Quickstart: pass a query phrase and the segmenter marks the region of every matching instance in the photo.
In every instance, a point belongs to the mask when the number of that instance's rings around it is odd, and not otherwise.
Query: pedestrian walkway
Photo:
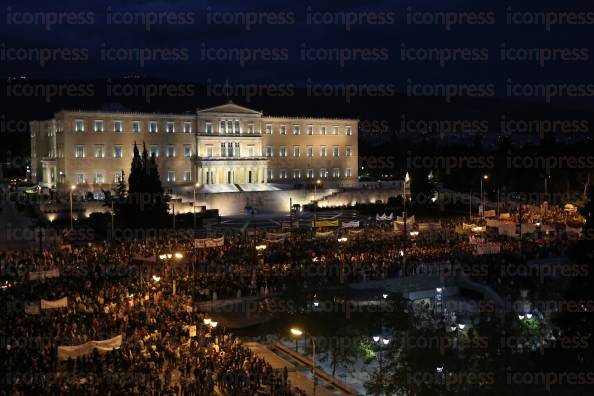
[[[266,345],[256,342],[248,342],[243,345],[248,348],[259,357],[263,358],[270,364],[273,369],[280,369],[287,368],[289,381],[292,387],[296,388],[308,395],[314,395],[314,382],[303,372],[297,369],[301,369],[278,355],[271,350]],[[335,393],[325,388],[322,384],[318,383],[315,390],[315,396],[335,396],[340,393]],[[309,366],[306,371],[310,369]]]

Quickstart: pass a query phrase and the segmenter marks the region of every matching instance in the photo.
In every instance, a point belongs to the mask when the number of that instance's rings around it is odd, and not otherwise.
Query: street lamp
[[[316,394],[316,387],[317,383],[316,372],[316,367],[315,356],[316,346],[315,342],[314,337],[310,335],[311,340],[312,344],[312,365],[313,387],[313,396],[317,395]],[[304,334],[304,331],[300,329],[296,328],[292,328],[291,327],[290,332],[296,339]]]
[[[320,183],[321,185],[321,180],[319,178],[314,185],[314,228],[315,228],[317,221],[317,187]]]
[[[481,208],[481,217],[485,218],[484,217],[484,203],[483,184],[483,180],[487,181],[489,177],[486,174],[482,176],[480,186],[480,190]]]
[[[73,192],[76,188],[76,186],[75,185],[71,185],[70,192],[69,191],[70,209],[70,226],[71,232],[73,229]]]
[[[383,367],[382,351],[383,347],[388,345],[391,341],[389,339],[378,336],[373,336],[372,339],[378,346],[379,352],[379,371],[381,386],[382,391],[383,389]],[[381,395],[381,390],[380,393]]]
[[[196,226],[196,213],[195,209],[196,199],[196,190],[200,185],[199,183],[195,183],[194,185],[193,192],[193,205],[192,203],[193,209],[193,227],[195,230]]]
[[[403,211],[404,229],[404,233],[405,243],[406,245],[407,237],[407,217],[406,206],[407,198],[406,187],[407,183],[410,183],[410,177],[408,171],[405,175],[405,177],[403,185],[403,199],[404,197],[403,204]]]

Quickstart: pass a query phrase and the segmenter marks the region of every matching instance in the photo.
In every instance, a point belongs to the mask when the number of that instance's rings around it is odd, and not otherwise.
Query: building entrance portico
[[[244,164],[240,163],[236,164],[222,163],[216,163],[224,161],[201,161],[197,166],[197,173],[198,177],[197,182],[200,184],[243,184],[266,183],[266,161],[250,160],[245,161],[235,161],[238,162],[250,162]]]

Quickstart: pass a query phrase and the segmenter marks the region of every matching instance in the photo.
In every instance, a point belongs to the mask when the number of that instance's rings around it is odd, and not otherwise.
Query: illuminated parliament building
[[[82,190],[95,191],[112,188],[121,178],[129,176],[134,144],[145,146],[150,155],[155,155],[164,187],[170,189],[187,186],[232,184],[243,185],[272,183],[281,184],[308,184],[318,180],[337,186],[353,184],[357,179],[358,119],[344,119],[271,116],[231,103],[199,110],[192,114],[168,114],[89,111],[59,111],[49,120],[31,122],[31,180],[43,187],[62,190],[72,185]]]

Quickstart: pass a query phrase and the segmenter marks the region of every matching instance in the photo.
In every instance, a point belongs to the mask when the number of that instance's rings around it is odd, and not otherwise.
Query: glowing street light
[[[73,230],[73,192],[76,188],[76,186],[75,185],[71,185],[69,193],[70,207],[70,229]]]
[[[255,247],[257,251],[262,251],[266,249],[267,247],[267,245],[263,244],[259,245],[258,245]]]
[[[183,254],[178,252],[177,251],[174,255],[176,259],[181,259],[183,258]]]
[[[313,395],[315,396],[316,394],[316,387],[317,383],[316,372],[316,346],[315,341],[313,336],[311,336],[312,348],[312,365],[313,387]],[[290,331],[291,334],[296,337],[299,337],[304,334],[304,331],[300,329],[296,328],[291,328]]]
[[[295,328],[291,328],[290,331],[292,335],[297,336],[297,337],[302,335],[303,333],[303,331],[299,329]]]
[[[204,317],[203,322],[206,325],[210,325],[210,324],[212,320],[209,318],[205,318]]]
[[[193,227],[195,231],[196,225],[196,209],[195,211],[196,205],[196,189],[200,187],[200,185],[199,183],[195,183],[194,185],[193,192],[193,204],[192,202],[193,210]]]
[[[338,242],[340,243],[344,243],[348,241],[348,238],[346,237],[340,237],[342,238],[338,238]]]
[[[161,277],[156,275],[153,275],[152,278],[154,281],[158,283],[160,281]]]

